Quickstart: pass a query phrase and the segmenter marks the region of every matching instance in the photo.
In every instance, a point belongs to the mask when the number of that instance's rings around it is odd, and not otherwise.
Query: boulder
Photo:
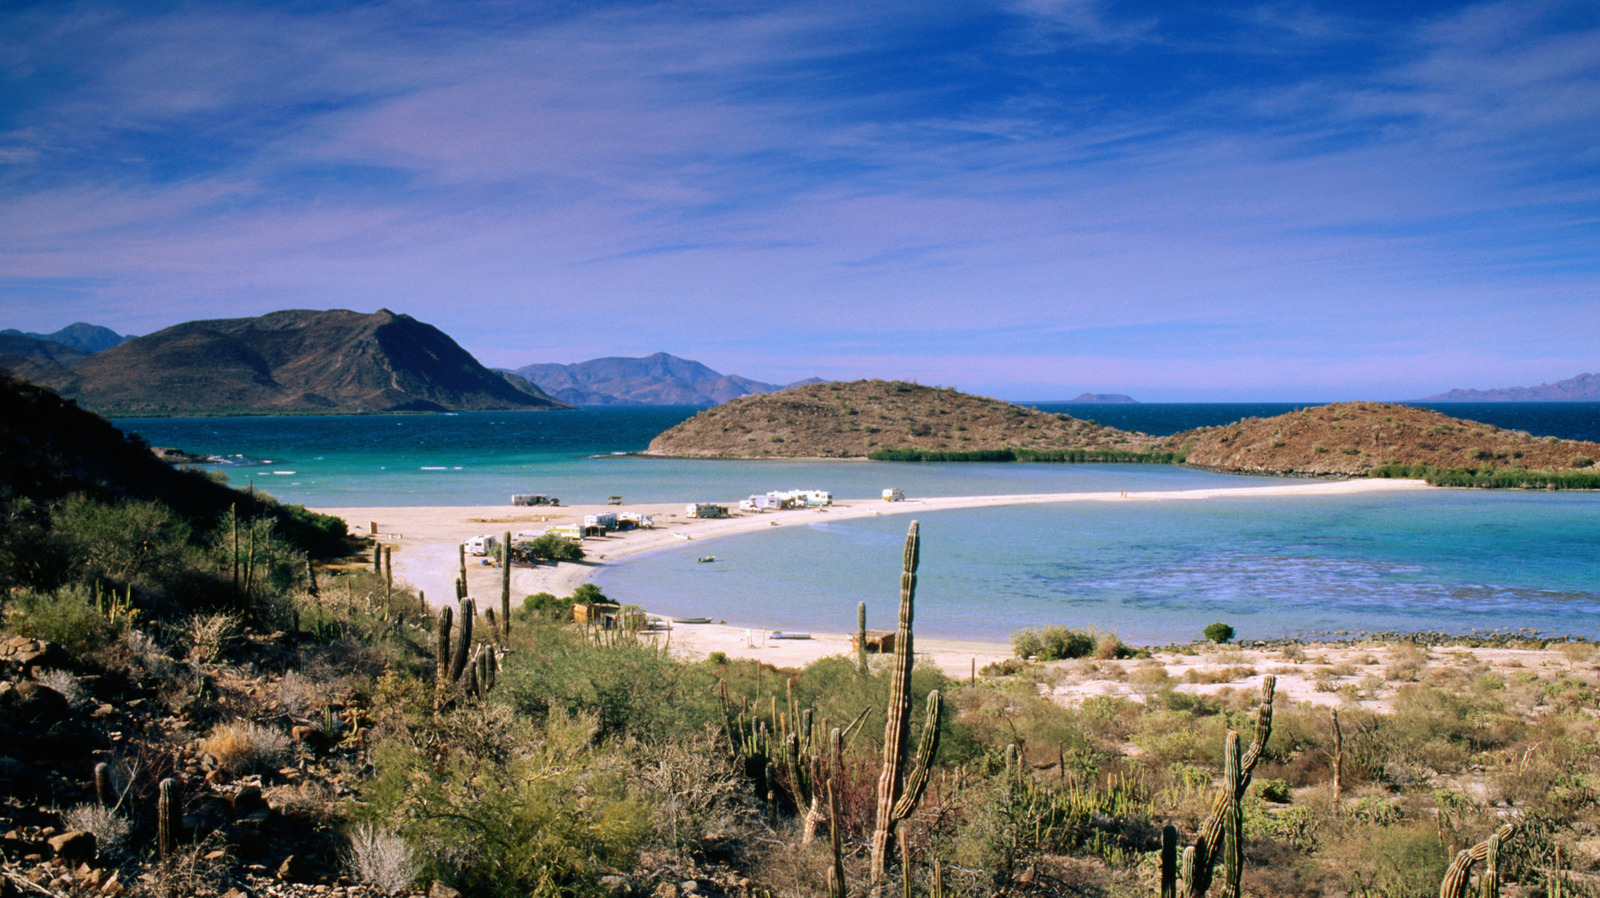
[[[49,838],[48,843],[56,857],[70,863],[86,863],[93,860],[96,854],[96,846],[95,837],[90,833],[83,831],[70,831]]]
[[[23,636],[7,636],[0,639],[0,674],[19,674],[31,677],[36,669],[67,668],[73,666],[72,658],[58,645],[46,641]]]

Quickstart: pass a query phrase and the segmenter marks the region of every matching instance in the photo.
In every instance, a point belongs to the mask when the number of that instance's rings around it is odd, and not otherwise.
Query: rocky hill
[[[14,333],[2,333],[0,337],[0,367],[14,375],[29,381],[39,383],[57,380],[68,376],[67,369],[89,357],[89,353],[52,340]]]
[[[1430,402],[1600,402],[1600,373],[1586,373],[1552,384],[1543,384],[1533,387],[1518,387],[1483,390],[1473,389],[1457,389],[1427,397],[1419,401]]]
[[[343,310],[318,311],[292,310],[258,317],[187,322],[107,349],[42,382],[87,407],[111,415],[272,414],[561,408],[565,406],[526,382],[486,369],[439,329],[386,309],[369,315]]]
[[[573,364],[533,364],[516,369],[515,373],[527,379],[555,398],[573,405],[715,405],[743,396],[779,391],[786,386],[761,382],[734,375],[723,375],[700,363],[663,353],[656,353],[646,357],[606,357]]]
[[[23,332],[15,329],[0,330],[0,335],[22,336],[61,344],[85,354],[93,354],[120,344],[133,337],[119,334],[105,327],[82,322],[78,322],[49,334]]]
[[[1184,451],[1187,464],[1231,472],[1361,476],[1382,465],[1427,465],[1439,468],[1480,467],[1566,470],[1587,467],[1600,459],[1600,444],[1541,437],[1448,416],[1435,411],[1390,403],[1348,402],[1310,408],[1269,418],[1250,418],[1229,425],[1198,429],[1166,438],[1167,448]]]
[[[261,493],[236,491],[199,473],[177,469],[159,460],[140,439],[128,437],[104,419],[69,403],[49,389],[0,375],[0,479],[0,518],[8,522],[0,544],[0,570],[15,560],[12,555],[36,552],[10,540],[21,539],[28,516],[74,493],[107,502],[128,499],[159,502],[193,521],[212,521],[234,507],[240,515],[273,517],[280,531],[302,545],[320,551],[338,552],[343,545],[326,537],[326,527],[333,523],[299,509],[283,506]]]
[[[647,454],[687,457],[802,457],[859,458],[884,449],[910,449],[943,452],[973,452],[1004,449],[1061,450],[1076,449],[1149,450],[1156,442],[1155,438],[956,391],[897,381],[868,380],[814,384],[781,392],[741,398],[703,412],[652,440]]]

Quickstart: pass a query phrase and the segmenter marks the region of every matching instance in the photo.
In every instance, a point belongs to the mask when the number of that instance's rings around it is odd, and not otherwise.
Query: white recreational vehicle
[[[887,488],[882,491],[882,500],[890,502],[897,502],[906,500],[903,490],[899,488]]]
[[[492,535],[485,534],[472,537],[465,544],[467,553],[476,556],[486,556],[498,552],[499,546],[499,539]]]
[[[752,495],[741,501],[740,506],[741,511],[752,512],[760,512],[775,511],[782,508],[783,504],[781,499],[771,494],[765,495]]]
[[[692,518],[717,518],[728,517],[729,513],[726,506],[707,503],[689,503],[686,507],[686,516]]]

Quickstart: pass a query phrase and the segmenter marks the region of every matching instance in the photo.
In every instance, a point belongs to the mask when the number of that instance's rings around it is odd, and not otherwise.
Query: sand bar
[[[346,519],[352,533],[373,535],[394,549],[392,557],[396,578],[424,592],[432,606],[453,600],[460,544],[471,537],[582,522],[585,515],[622,509],[653,515],[656,528],[585,540],[586,562],[513,569],[512,595],[517,598],[542,591],[565,597],[599,569],[649,552],[678,551],[709,554],[716,538],[777,528],[884,515],[912,516],[944,510],[1045,503],[1197,501],[1220,496],[1298,498],[1351,494],[1424,490],[1431,488],[1417,480],[1364,479],[1341,481],[1285,481],[1268,485],[1163,491],[1096,492],[909,498],[905,501],[847,500],[826,508],[740,514],[721,519],[687,518],[684,503],[617,506],[521,507],[507,505],[440,507],[353,507],[316,509]],[[772,640],[764,630],[710,624],[676,626],[670,637],[674,646],[696,655],[720,650],[732,657],[756,657],[783,666],[794,666],[848,650],[849,636],[814,632],[809,640]],[[1010,647],[1000,642],[918,639],[918,654],[926,653],[947,672],[958,675],[1010,655]],[[468,555],[468,587],[473,596],[500,596],[500,570]],[[721,503],[738,508],[737,500]]]

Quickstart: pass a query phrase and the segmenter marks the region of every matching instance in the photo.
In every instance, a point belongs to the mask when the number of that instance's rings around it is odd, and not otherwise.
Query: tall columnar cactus
[[[453,611],[448,605],[440,608],[436,640],[436,659],[437,665],[436,686],[441,689],[447,686],[451,664],[451,636],[453,617]]]
[[[1343,740],[1337,707],[1331,710],[1331,718],[1333,742],[1332,767],[1332,788],[1334,801],[1336,806],[1342,796]]]
[[[511,586],[511,533],[507,530],[504,534],[502,553],[501,614],[501,626],[505,635],[509,638],[511,626],[511,610],[510,606]]]
[[[393,586],[392,547],[386,545],[383,549],[383,558],[385,591],[386,599],[392,594]]]
[[[829,818],[832,864],[829,870],[829,884],[830,898],[846,898],[847,893],[840,822],[840,810],[835,782],[842,773],[842,746],[841,731],[835,727],[829,734],[828,756],[826,760],[826,790],[829,807]]]
[[[1225,819],[1232,803],[1241,799],[1250,785],[1252,773],[1270,737],[1272,725],[1272,705],[1275,694],[1275,676],[1263,677],[1261,699],[1257,712],[1253,741],[1240,760],[1240,775],[1230,794],[1226,788],[1214,801],[1212,810],[1191,847],[1194,854],[1192,874],[1185,877],[1184,898],[1202,898],[1212,885],[1214,865],[1221,855]]]
[[[471,598],[465,598],[460,601],[459,624],[455,650],[452,654],[449,682],[454,683],[460,680],[465,670],[472,645],[472,633],[475,614],[475,604]]]
[[[1163,828],[1160,855],[1160,898],[1177,898],[1178,880],[1178,847],[1179,835],[1175,826],[1168,824]]]
[[[160,855],[164,863],[174,859],[181,830],[182,809],[177,793],[177,783],[171,778],[166,778],[160,781],[158,788],[158,843]]]
[[[458,544],[458,562],[459,574],[458,599],[466,597],[467,570],[466,555],[466,548],[465,543]]]
[[[904,551],[900,593],[899,622],[894,645],[895,655],[890,678],[890,692],[884,743],[884,761],[877,788],[877,806],[871,856],[871,880],[874,893],[881,894],[885,878],[886,864],[896,828],[916,807],[922,797],[939,740],[939,723],[942,701],[937,690],[929,692],[926,717],[914,766],[908,775],[906,767],[910,726],[909,716],[911,702],[910,685],[913,657],[912,630],[917,569],[920,549],[919,524],[914,520],[910,525]]]
[[[373,548],[373,569],[374,573],[381,576],[383,572],[383,546],[375,541]]]
[[[1241,777],[1240,758],[1240,740],[1237,732],[1230,731],[1227,735],[1225,745],[1224,778],[1224,794],[1229,800],[1224,818],[1222,851],[1224,871],[1221,895],[1225,898],[1239,898],[1241,892],[1242,862],[1243,819],[1241,803],[1242,791],[1239,787]]]
[[[1485,895],[1491,896],[1498,895],[1498,854],[1503,843],[1513,837],[1517,830],[1517,823],[1509,822],[1499,827],[1488,839],[1458,853],[1442,880],[1439,894],[1440,898],[1465,898],[1473,865],[1479,861],[1494,860],[1484,874]]]
[[[94,768],[94,782],[97,801],[102,808],[109,809],[113,808],[116,803],[114,799],[114,790],[112,785],[110,767],[107,762],[98,762]]]
[[[868,675],[867,646],[866,602],[858,602],[858,641],[857,648],[859,672],[863,676]]]

